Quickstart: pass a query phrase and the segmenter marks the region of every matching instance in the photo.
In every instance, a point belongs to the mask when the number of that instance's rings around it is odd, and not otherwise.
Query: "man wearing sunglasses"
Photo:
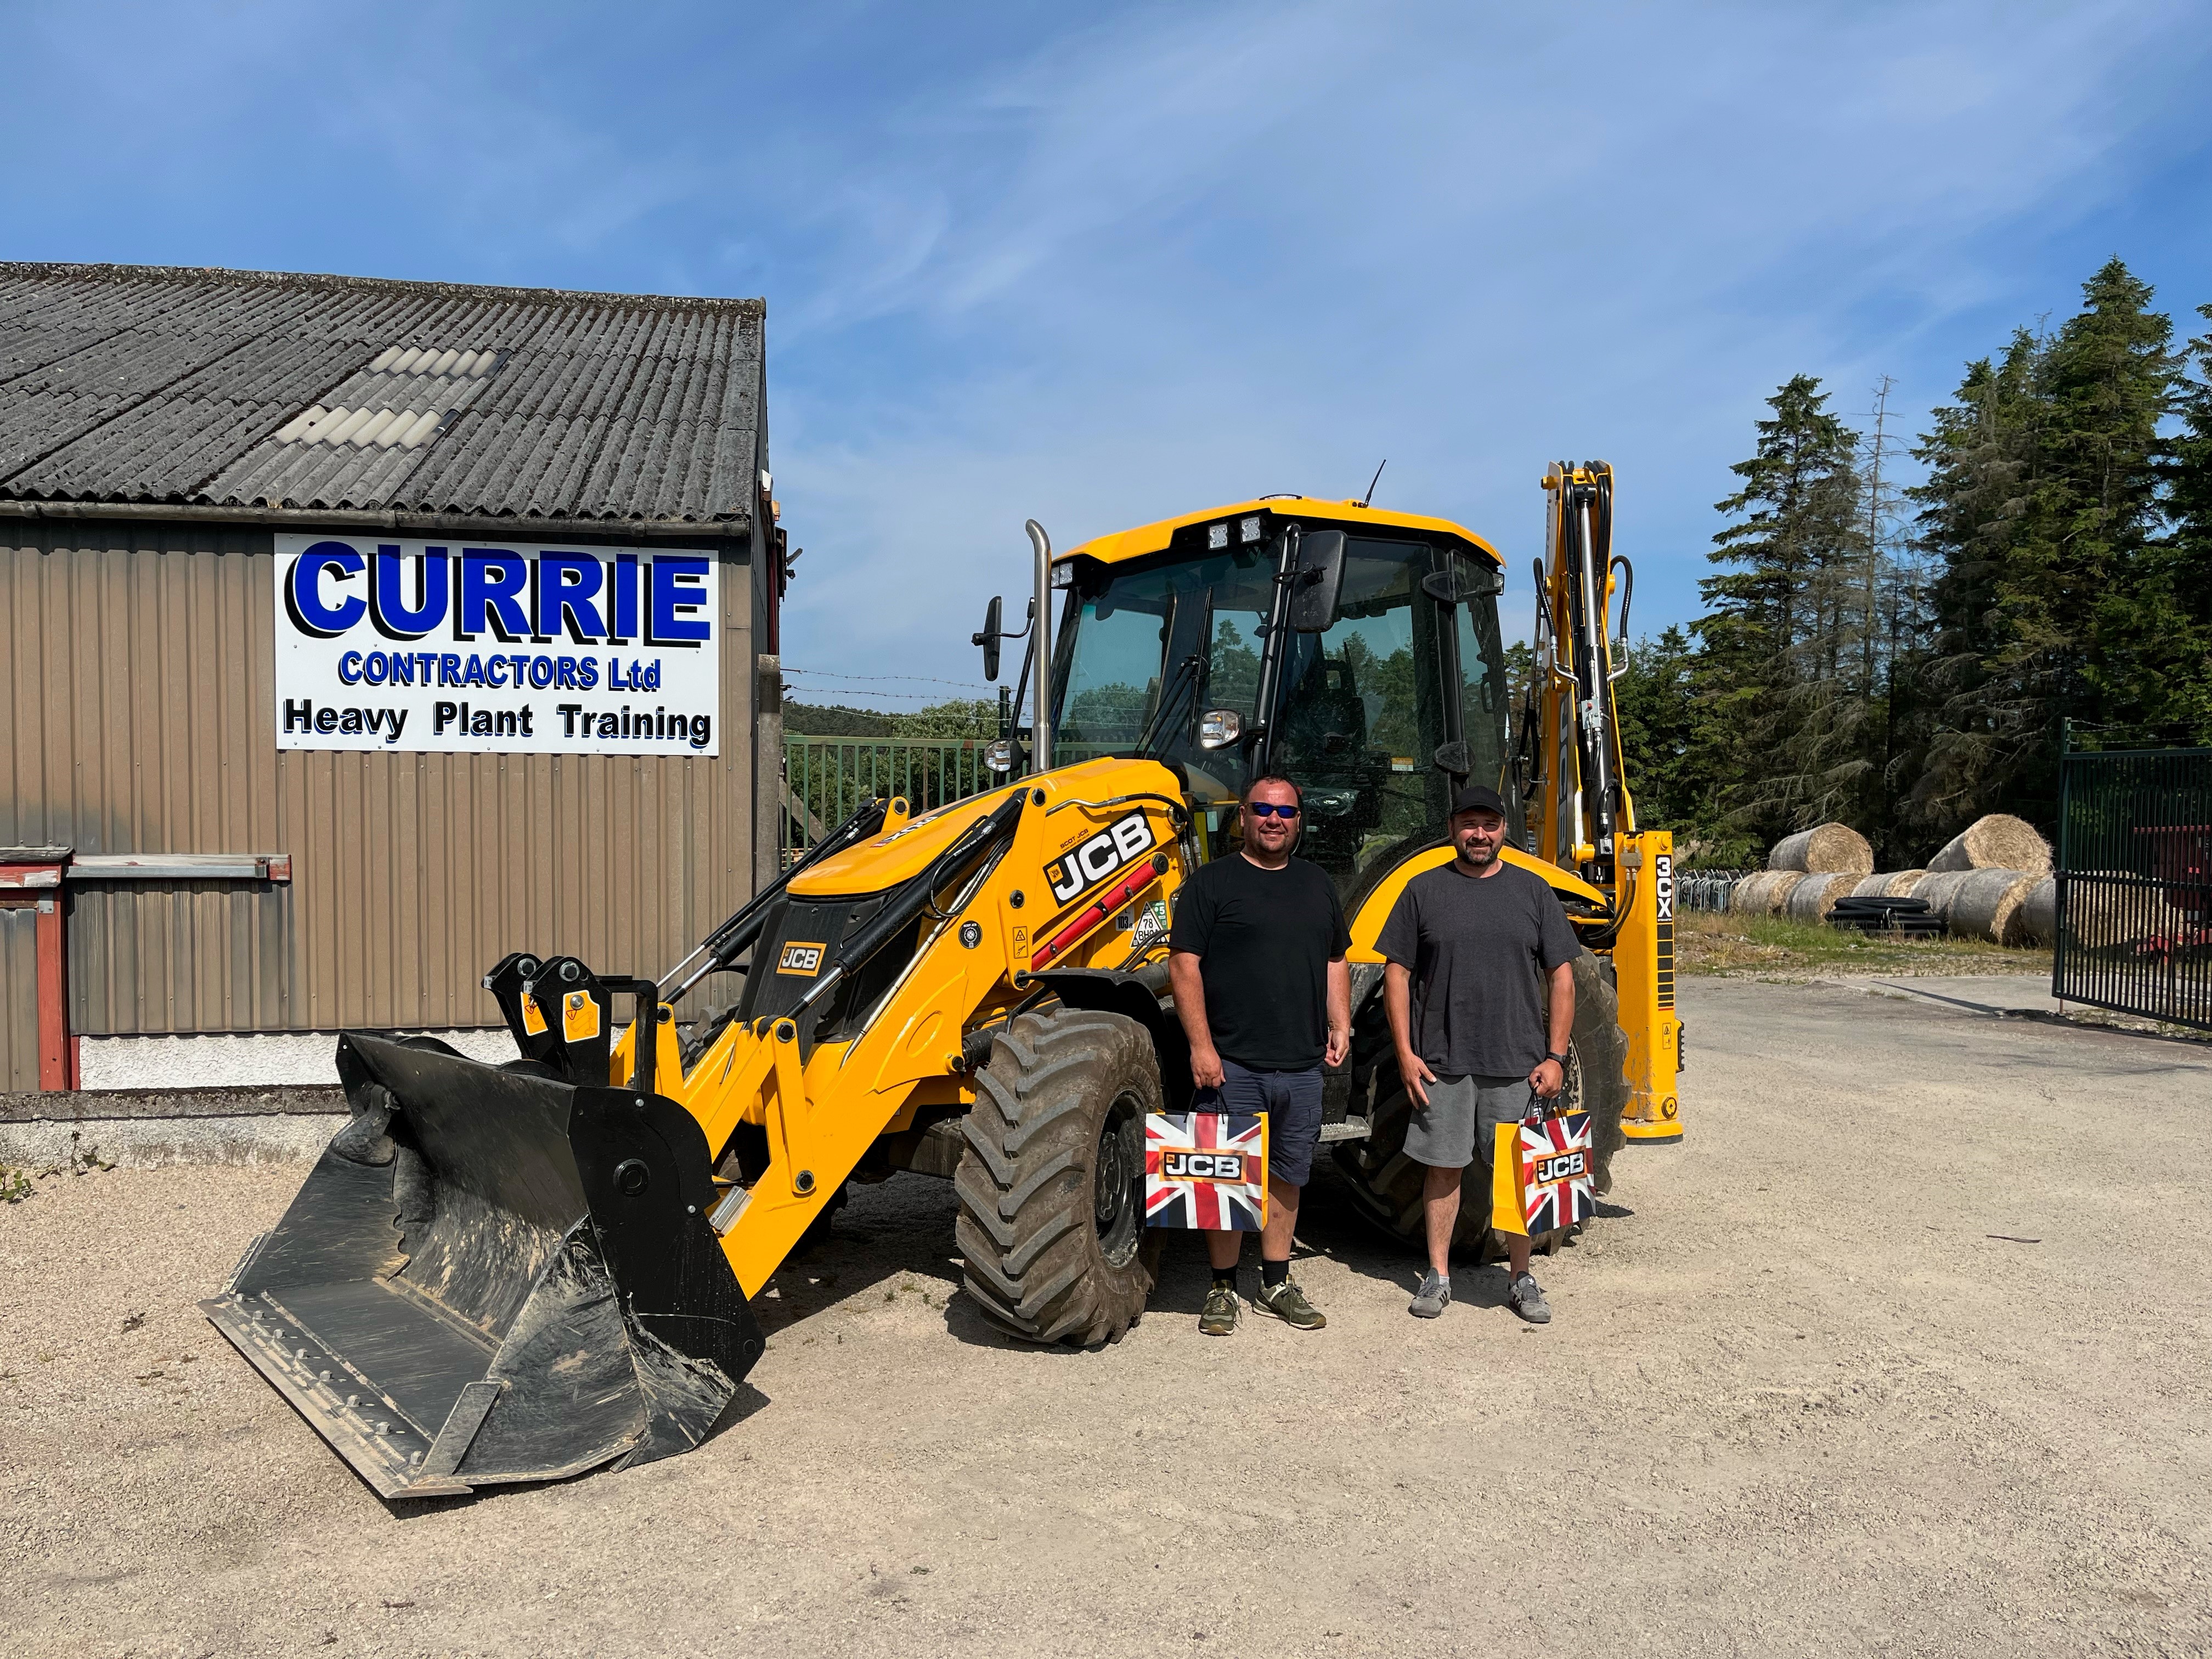
[[[1333,881],[1316,866],[1290,856],[1301,825],[1301,793],[1288,779],[1266,775],[1248,783],[1242,799],[1243,849],[1201,866],[1181,890],[1170,941],[1170,971],[1177,1011],[1190,1046],[1195,1110],[1268,1115],[1270,1212],[1261,1240],[1261,1285],[1254,1305],[1301,1329],[1318,1329],[1327,1323],[1288,1273],[1301,1190],[1309,1179],[1323,1115],[1323,1066],[1342,1064],[1350,1042],[1348,930]],[[1199,1324],[1206,1335],[1232,1334],[1240,1316],[1236,1279],[1242,1236],[1231,1231],[1206,1234],[1213,1278]]]

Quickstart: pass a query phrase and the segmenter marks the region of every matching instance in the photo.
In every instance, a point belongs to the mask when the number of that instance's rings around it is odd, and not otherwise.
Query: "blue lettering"
[[[483,660],[477,654],[470,653],[461,681],[465,685],[482,687],[487,684]]]
[[[638,633],[638,561],[635,554],[617,554],[612,572],[612,613],[609,643],[625,643]]]
[[[350,685],[359,683],[362,677],[362,653],[357,651],[349,651],[340,657],[337,670],[338,676],[343,684]]]
[[[549,638],[558,636],[565,625],[571,640],[580,644],[595,641],[605,634],[599,606],[592,602],[605,581],[603,567],[598,559],[577,554],[544,553],[537,559],[537,635]]]
[[[419,605],[411,609],[405,604],[402,588],[404,562],[398,544],[380,544],[372,563],[370,600],[373,626],[386,637],[397,640],[419,639],[435,629],[444,620],[449,599],[449,559],[445,547],[429,547],[419,562],[417,579]]]
[[[655,642],[704,642],[711,637],[711,623],[705,618],[678,616],[678,611],[696,611],[705,606],[704,579],[709,565],[705,558],[664,556],[653,559],[649,568],[649,638]]]
[[[379,651],[368,653],[363,663],[362,677],[369,684],[382,685],[390,676],[390,659],[385,653]]]
[[[537,689],[546,689],[552,684],[555,673],[554,659],[536,655],[529,659],[528,671],[530,685]]]
[[[505,688],[508,684],[507,675],[509,659],[496,654],[487,657],[484,665],[484,676],[487,685],[492,688]]]
[[[577,673],[577,659],[565,655],[556,659],[557,684],[561,689],[580,689],[580,683]]]
[[[461,658],[456,653],[442,653],[437,657],[438,669],[438,684],[441,686],[451,686],[462,684],[461,674]]]
[[[656,691],[661,689],[661,661],[657,657],[646,670],[641,685],[641,690]]]
[[[361,620],[368,607],[359,596],[343,595],[334,606],[324,604],[320,581],[326,573],[335,572],[341,581],[364,571],[363,557],[347,543],[327,539],[310,548],[295,561],[285,586],[287,609],[296,629],[314,637],[331,638],[345,632]]]
[[[577,665],[578,683],[580,689],[587,690],[595,689],[599,682],[599,668],[595,659],[587,657],[578,659]]]
[[[517,555],[500,550],[469,548],[463,550],[459,607],[454,637],[465,640],[488,631],[506,641],[526,638],[532,633],[521,599],[529,580],[526,562]]]

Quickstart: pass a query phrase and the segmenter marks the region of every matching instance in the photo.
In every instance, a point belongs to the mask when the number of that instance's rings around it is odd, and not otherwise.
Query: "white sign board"
[[[718,562],[708,550],[383,540],[373,533],[352,536],[276,536],[275,679],[279,749],[718,756],[720,628]]]

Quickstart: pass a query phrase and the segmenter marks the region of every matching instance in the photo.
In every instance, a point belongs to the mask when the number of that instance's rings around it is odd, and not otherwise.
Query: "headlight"
[[[1221,748],[1237,740],[1241,734],[1241,715],[1235,711],[1223,710],[1208,710],[1201,715],[1199,730],[1200,747],[1210,750]]]

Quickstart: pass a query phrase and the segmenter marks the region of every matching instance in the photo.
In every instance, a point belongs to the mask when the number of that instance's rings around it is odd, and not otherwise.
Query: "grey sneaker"
[[[1225,1336],[1235,1332],[1240,1317],[1241,1304],[1235,1291],[1226,1285],[1216,1284],[1210,1287],[1204,1304],[1200,1321],[1200,1330],[1204,1334]]]
[[[1430,1319],[1438,1317],[1452,1300],[1449,1278],[1430,1271],[1425,1274],[1417,1292],[1409,1304],[1408,1312],[1414,1316]]]
[[[1509,1293],[1509,1304],[1520,1317],[1532,1324],[1548,1323],[1552,1316],[1548,1304],[1533,1275],[1524,1272],[1513,1280]]]
[[[1263,1284],[1255,1301],[1255,1305],[1300,1329],[1318,1329],[1326,1326],[1326,1316],[1314,1308],[1294,1280],[1286,1279],[1278,1285],[1269,1288]]]

